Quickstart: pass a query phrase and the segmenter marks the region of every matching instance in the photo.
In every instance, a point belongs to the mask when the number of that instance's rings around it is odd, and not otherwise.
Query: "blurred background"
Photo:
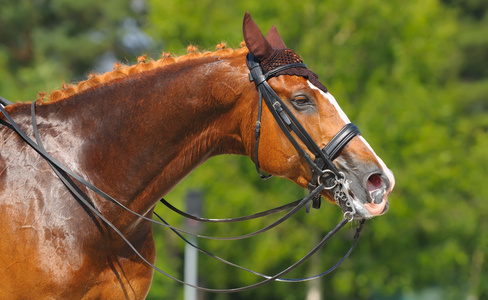
[[[146,54],[156,60],[163,51],[178,55],[185,55],[188,44],[212,52],[218,43],[226,42],[229,47],[238,48],[242,38],[242,17],[248,10],[264,32],[276,25],[287,46],[297,51],[334,95],[350,118],[362,131],[363,135],[395,174],[397,183],[390,200],[390,211],[385,215],[367,222],[358,246],[350,257],[338,270],[321,279],[305,283],[274,283],[246,292],[235,294],[198,293],[199,299],[308,299],[402,299],[488,299],[488,183],[486,178],[488,164],[488,2],[483,0],[368,0],[235,1],[215,0],[83,0],[0,0],[0,95],[12,101],[34,101],[39,94],[61,88],[62,84],[83,80],[91,73],[101,73],[111,70],[115,62],[134,64],[139,55]],[[197,191],[203,195],[203,215],[212,218],[233,217],[264,210],[304,197],[306,192],[288,181],[276,178],[263,182],[257,176],[251,161],[246,157],[224,156],[209,159],[165,198],[184,210],[187,192]],[[320,209],[307,214],[302,212],[277,228],[251,240],[231,242],[198,240],[200,246],[220,256],[271,276],[303,257],[341,218],[340,208],[325,202]],[[258,280],[254,275],[225,266],[210,258],[199,255],[198,284],[214,288],[231,288],[254,283]],[[348,250],[356,224],[351,224],[305,264],[288,276],[295,277],[314,275],[328,269]],[[176,277],[183,278],[184,242],[165,228],[155,228],[155,238],[158,245],[157,266]],[[271,217],[264,220],[226,225],[206,225],[201,229],[206,235],[227,236],[249,233],[276,219]],[[156,273],[148,299],[183,299],[183,286]],[[184,220],[160,206],[157,211],[174,226],[185,226]]]

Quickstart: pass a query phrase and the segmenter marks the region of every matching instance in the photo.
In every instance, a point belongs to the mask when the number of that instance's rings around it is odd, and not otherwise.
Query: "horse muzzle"
[[[340,182],[336,186],[331,193],[334,199],[342,209],[346,217],[359,219],[363,218],[368,219],[385,214],[389,208],[388,196],[394,187],[395,182],[393,174],[389,169],[371,173],[366,176],[356,176],[349,174]],[[360,177],[367,178],[364,182]]]

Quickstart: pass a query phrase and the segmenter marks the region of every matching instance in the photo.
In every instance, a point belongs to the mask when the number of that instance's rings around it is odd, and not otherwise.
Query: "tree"
[[[488,277],[477,264],[487,259],[480,249],[484,249],[486,241],[478,235],[486,228],[486,206],[482,200],[486,192],[482,184],[472,185],[482,179],[487,160],[482,154],[486,146],[486,133],[478,129],[472,134],[473,120],[459,114],[459,95],[456,88],[458,70],[463,58],[455,39],[459,29],[455,11],[434,0],[409,2],[359,1],[301,1],[297,3],[267,1],[254,4],[238,1],[227,3],[207,0],[194,5],[188,1],[166,2],[150,1],[150,12],[147,32],[157,35],[166,50],[178,51],[191,43],[209,49],[223,38],[233,46],[242,39],[240,25],[243,12],[248,9],[263,29],[276,25],[288,46],[298,52],[329,88],[352,119],[362,130],[363,134],[397,175],[397,186],[392,197],[391,212],[368,223],[362,241],[355,253],[341,269],[321,281],[323,293],[330,299],[356,299],[384,297],[395,299],[397,295],[421,295],[424,290],[431,290],[442,299],[458,299],[467,295],[475,282],[477,296],[488,293],[481,287]],[[271,274],[297,258],[297,253],[313,244],[326,228],[323,219],[333,222],[334,208],[328,206],[319,212],[291,221],[272,236],[256,241],[252,249],[268,249],[251,258],[258,268]],[[208,201],[205,205],[210,212],[238,211],[253,205],[241,195],[252,196],[240,190],[237,194],[222,193],[219,187],[222,176],[209,181],[208,168],[227,174],[246,174],[250,167],[229,160],[222,163],[217,159],[211,161],[176,189],[175,199],[184,190],[194,185],[226,198],[215,203]],[[272,285],[238,295],[205,295],[209,299],[303,299],[308,285]],[[250,283],[249,277],[227,269],[201,277],[205,285],[226,287]],[[274,197],[288,199],[292,192],[279,193],[290,184],[282,181],[244,187],[254,195],[260,195],[265,189],[276,194],[259,203],[274,203]],[[322,271],[334,260],[326,256],[345,252],[347,245],[333,245],[315,258],[314,266],[319,265]],[[217,248],[233,259],[249,258],[249,245],[228,248],[224,245]],[[202,262],[202,270],[217,270],[216,266]],[[220,230],[208,228],[209,233],[219,234]],[[225,232],[234,232],[234,228],[225,228]]]
[[[488,229],[486,171],[488,167],[488,138],[486,52],[487,6],[484,1],[433,0],[421,1],[329,1],[303,0],[298,2],[201,0],[196,2],[186,0],[148,1],[148,10],[131,8],[136,1],[48,1],[4,0],[0,14],[0,95],[12,100],[35,100],[38,92],[60,88],[62,83],[81,79],[97,68],[97,60],[108,52],[122,62],[135,61],[134,56],[150,52],[157,60],[156,47],[179,56],[189,44],[210,50],[223,41],[236,48],[242,40],[241,21],[247,9],[264,31],[275,24],[288,46],[297,51],[335,96],[351,119],[361,128],[364,136],[395,173],[397,181],[388,214],[368,222],[358,247],[340,269],[312,284],[319,284],[325,299],[400,299],[405,296],[420,299],[426,291],[441,299],[488,298],[488,275],[486,271],[488,240],[484,234]],[[186,190],[199,189],[205,193],[205,216],[222,217],[243,215],[280,205],[304,196],[306,192],[287,181],[276,178],[261,183],[249,158],[227,156],[212,159],[192,174],[166,197],[181,209]],[[340,219],[339,208],[325,203],[322,208],[308,215],[303,212],[262,237],[243,242],[220,242],[200,241],[201,246],[223,257],[267,274],[273,274],[299,259]],[[231,269],[201,255],[200,278],[202,285],[224,288],[250,284],[258,280],[255,276]],[[252,291],[236,294],[205,294],[204,299],[305,299],[309,283],[293,284],[274,283]],[[155,227],[158,256],[157,266],[181,278],[183,243],[173,232]],[[292,274],[297,277],[315,274],[330,267],[349,247],[352,226],[313,257],[312,261]],[[182,286],[156,274],[148,299],[181,299]],[[206,226],[207,235],[228,236],[250,232],[271,222],[273,217],[264,220],[229,226]],[[134,23],[142,24],[155,43],[149,48],[132,47],[135,39],[126,39]],[[156,210],[171,224],[181,226],[184,221],[161,207]]]
[[[0,75],[2,79],[0,83],[0,89],[3,93],[3,97],[16,101],[35,100],[38,92],[49,92],[56,88],[60,88],[62,83],[85,78],[89,72],[93,72],[97,65],[97,60],[104,54],[110,53],[119,59],[126,59],[133,49],[138,52],[142,50],[124,44],[123,40],[131,29],[124,25],[141,17],[141,13],[132,12],[129,1],[100,1],[90,0],[81,2],[77,1],[54,0],[48,1],[34,1],[24,0],[18,1],[4,0],[0,17]]]

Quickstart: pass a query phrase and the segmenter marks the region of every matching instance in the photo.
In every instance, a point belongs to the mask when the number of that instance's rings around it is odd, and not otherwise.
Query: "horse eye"
[[[304,96],[296,96],[292,101],[294,105],[302,107],[305,106],[310,105],[312,104],[310,100],[306,97]]]

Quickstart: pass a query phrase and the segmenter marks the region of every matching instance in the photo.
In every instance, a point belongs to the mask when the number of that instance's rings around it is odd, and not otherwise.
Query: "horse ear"
[[[273,48],[261,32],[259,28],[252,18],[248,11],[246,12],[244,17],[243,24],[243,34],[246,45],[249,50],[260,62],[271,55]]]
[[[277,48],[282,49],[286,48],[286,46],[278,32],[276,27],[273,25],[267,34],[267,41],[270,43],[273,48]]]

